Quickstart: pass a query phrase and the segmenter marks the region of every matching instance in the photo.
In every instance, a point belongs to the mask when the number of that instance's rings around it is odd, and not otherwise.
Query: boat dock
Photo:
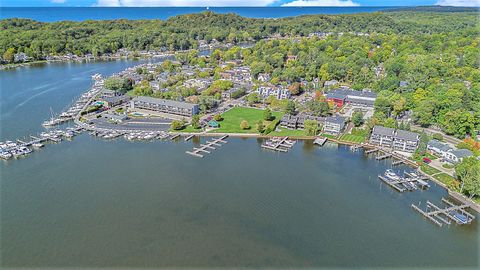
[[[196,135],[190,135],[186,137],[185,140],[186,141],[188,141],[194,137]]]
[[[175,140],[176,138],[180,137],[180,134],[176,133],[178,134],[173,134],[170,138],[171,140]]]
[[[400,192],[403,192],[407,190],[407,189],[398,185],[398,183],[393,183],[398,181],[391,181],[389,180],[385,177],[381,175],[378,175],[379,179],[380,179],[385,183],[396,190]]]
[[[282,152],[286,152],[293,147],[293,146],[295,142],[290,140],[289,141],[287,136],[282,138],[273,138],[268,140],[263,144],[260,146],[263,148],[276,151]]]
[[[203,153],[209,154],[212,152],[208,150],[213,150],[217,149],[214,147],[219,147],[223,144],[225,144],[228,142],[225,140],[228,136],[229,135],[225,135],[223,136],[215,139],[211,141],[206,141],[205,144],[200,144],[199,148],[194,147],[191,151],[186,151],[186,153],[191,155],[197,157],[203,158],[204,157]]]
[[[316,144],[320,146],[322,146],[327,142],[328,138],[326,137],[319,137],[314,140],[314,144]]]
[[[450,225],[452,221],[460,225],[468,224],[472,222],[475,218],[475,216],[465,210],[471,206],[466,204],[457,205],[443,198],[442,197],[442,202],[446,204],[445,208],[440,208],[440,207],[428,201],[426,203],[426,209],[424,210],[420,209],[417,205],[411,204],[412,208],[437,225],[441,227],[445,224]]]
[[[376,148],[373,149],[367,150],[366,149],[365,154],[369,155],[368,154],[374,153],[380,150]]]
[[[388,153],[383,153],[385,154],[376,157],[376,160],[382,160],[388,158],[392,156],[392,154]]]
[[[392,166],[394,166],[399,165],[404,163],[404,161],[402,160],[396,160],[392,161]]]

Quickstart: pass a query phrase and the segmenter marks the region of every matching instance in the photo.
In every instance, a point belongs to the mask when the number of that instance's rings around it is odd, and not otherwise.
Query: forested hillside
[[[72,22],[68,21],[49,23],[45,23],[24,19],[9,19],[0,21],[0,56],[10,49],[10,52],[25,52],[28,56],[38,59],[50,54],[54,55],[72,53],[79,55],[89,53],[98,54],[114,52],[121,48],[132,50],[164,49],[187,49],[196,47],[199,39],[235,42],[235,41],[258,40],[276,34],[293,36],[302,35],[320,31],[329,32],[349,32],[378,33],[416,36],[423,34],[460,34],[474,36],[478,33],[478,12],[465,12],[449,13],[404,11],[402,12],[384,12],[342,15],[314,15],[277,19],[256,19],[246,18],[233,14],[216,14],[209,12],[177,16],[164,21],[160,20],[115,20]]]

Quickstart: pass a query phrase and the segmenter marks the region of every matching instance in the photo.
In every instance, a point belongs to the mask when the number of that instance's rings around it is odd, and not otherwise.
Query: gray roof
[[[445,152],[451,150],[449,149],[453,149],[448,145],[449,144],[443,143],[435,139],[431,139],[427,144],[429,146],[434,147],[441,150]]]
[[[378,126],[374,126],[372,133],[373,134],[383,135],[388,136],[393,136],[395,131],[395,129],[381,126],[376,125]]]
[[[156,98],[143,96],[138,96],[133,99],[133,101],[138,101],[142,102],[155,104],[180,108],[187,109],[193,109],[199,105],[195,104],[183,102],[170,100]]]
[[[327,117],[325,118],[325,122],[338,124],[342,126],[343,125],[345,124],[346,120],[346,118],[339,116],[335,116],[333,117]]]
[[[343,99],[347,98],[347,96],[351,98],[356,98],[354,97],[365,99],[376,99],[377,95],[375,92],[367,91],[357,91],[355,90],[339,88],[329,92],[325,95],[328,98],[332,98]]]
[[[455,155],[458,158],[462,158],[472,156],[473,154],[470,150],[464,149],[456,149],[458,150],[454,150],[450,152]]]
[[[398,138],[405,140],[414,141],[418,140],[419,136],[419,134],[418,133],[402,130],[397,130],[396,135],[395,137]]]

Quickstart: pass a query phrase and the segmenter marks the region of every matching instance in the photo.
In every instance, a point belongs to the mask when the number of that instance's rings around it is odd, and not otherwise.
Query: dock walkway
[[[475,218],[475,216],[465,210],[471,206],[468,204],[463,204],[457,205],[443,198],[442,197],[442,202],[447,205],[444,209],[428,201],[426,203],[426,209],[424,210],[420,209],[417,205],[411,204],[412,208],[437,225],[441,227],[445,224],[450,225],[452,221],[460,225],[467,224],[471,223]]]
[[[225,139],[229,136],[227,135],[222,136],[222,137],[214,139],[211,141],[206,141],[205,144],[200,144],[199,148],[194,147],[191,151],[186,151],[186,153],[196,157],[204,158],[204,155],[200,153],[204,153],[208,154],[212,152],[208,150],[213,150],[217,149],[214,147],[219,147],[223,144],[226,144],[227,142]]]
[[[263,144],[261,146],[262,148],[281,152],[288,152],[289,149],[293,146],[295,142],[293,141],[288,140],[288,137],[284,137],[280,139],[278,138],[273,138],[268,140]]]

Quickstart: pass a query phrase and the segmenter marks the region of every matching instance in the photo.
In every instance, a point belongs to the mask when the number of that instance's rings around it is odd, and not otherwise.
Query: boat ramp
[[[200,147],[196,148],[195,146],[192,150],[193,151],[186,151],[186,153],[191,155],[197,157],[203,158],[205,153],[208,154],[212,152],[209,150],[213,150],[217,149],[214,147],[219,147],[223,144],[225,144],[228,142],[225,140],[228,136],[229,135],[224,135],[224,136],[214,139],[211,141],[206,141],[205,144],[200,144]]]
[[[268,140],[263,144],[261,146],[262,148],[281,152],[289,152],[287,151],[292,148],[295,143],[295,141],[289,140],[288,137],[284,137],[280,138],[275,137]]]
[[[471,206],[467,204],[463,204],[457,205],[451,202],[446,199],[442,198],[442,202],[446,205],[442,208],[428,201],[426,203],[426,209],[422,210],[419,206],[412,204],[412,208],[437,225],[441,227],[445,224],[450,225],[452,221],[460,225],[468,224],[472,222],[475,218],[475,216],[465,210]]]

